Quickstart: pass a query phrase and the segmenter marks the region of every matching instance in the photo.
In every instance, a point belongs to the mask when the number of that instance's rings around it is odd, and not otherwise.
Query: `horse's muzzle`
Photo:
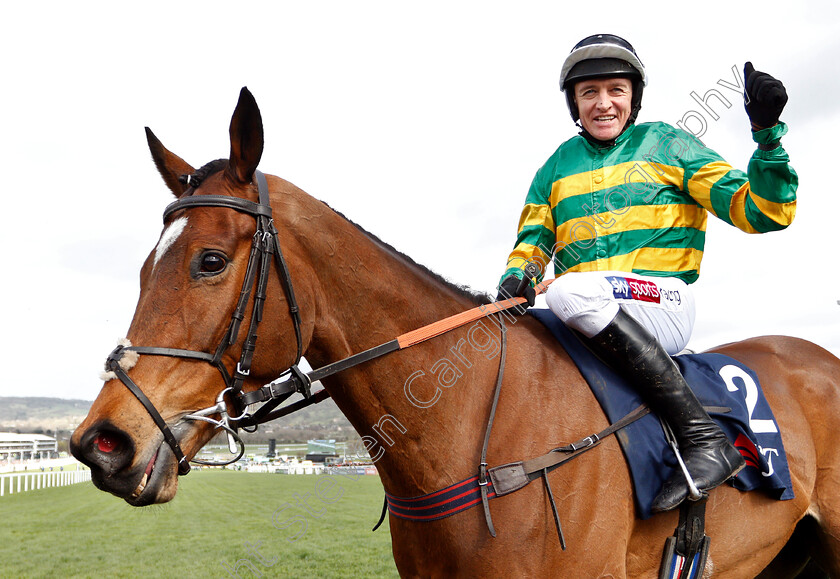
[[[137,450],[131,436],[106,421],[91,426],[79,437],[72,437],[70,444],[71,454],[91,469],[91,479],[96,487],[125,500],[133,506],[143,506],[157,502],[166,502],[160,495],[173,493],[160,493],[175,469],[175,458],[170,449],[159,441],[148,446],[142,456],[137,456]]]

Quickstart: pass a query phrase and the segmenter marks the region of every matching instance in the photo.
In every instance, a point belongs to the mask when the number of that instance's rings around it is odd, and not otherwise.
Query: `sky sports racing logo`
[[[655,303],[661,303],[661,294],[657,285],[652,282],[615,276],[607,276],[607,279],[611,284],[613,288],[613,294],[616,299],[621,299],[634,300]]]

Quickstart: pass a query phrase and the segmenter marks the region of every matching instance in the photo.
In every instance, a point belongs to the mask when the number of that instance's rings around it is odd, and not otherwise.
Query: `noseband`
[[[216,367],[226,385],[217,397],[216,405],[194,413],[185,415],[183,419],[208,422],[227,432],[232,453],[239,447],[239,453],[232,461],[212,462],[193,459],[196,464],[223,465],[237,461],[244,453],[244,444],[236,433],[237,427],[254,426],[266,420],[259,420],[293,393],[298,392],[309,398],[311,379],[298,368],[303,348],[300,316],[289,271],[280,247],[277,230],[274,226],[266,178],[260,171],[254,171],[260,202],[233,197],[214,195],[192,196],[198,184],[187,179],[187,183],[192,185],[181,198],[167,206],[164,212],[164,223],[174,212],[195,207],[212,207],[232,209],[253,216],[257,223],[242,288],[227,331],[213,354],[199,351],[161,347],[133,346],[118,346],[108,357],[105,364],[142,404],[163,434],[164,440],[171,448],[178,463],[178,473],[185,476],[190,470],[190,466],[176,438],[156,408],[120,365],[121,358],[127,352],[204,361]],[[243,401],[243,385],[250,372],[257,339],[258,326],[262,318],[272,258],[275,264],[293,322],[297,346],[295,362],[281,377],[290,374],[290,379],[280,384],[281,390],[272,392],[272,399],[257,411],[260,417],[244,413],[249,401]],[[232,375],[222,363],[222,356],[237,340],[252,293],[254,304],[247,333],[243,342],[241,356]],[[210,416],[217,414],[221,417],[218,421]],[[228,410],[228,399],[233,411]]]

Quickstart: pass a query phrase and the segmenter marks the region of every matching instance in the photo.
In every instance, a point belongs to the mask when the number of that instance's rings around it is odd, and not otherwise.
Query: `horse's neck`
[[[464,468],[472,468],[486,418],[485,404],[489,399],[499,360],[465,351],[464,329],[376,360],[323,381],[334,399],[362,437],[369,452],[376,459],[387,491],[397,493],[414,493],[444,483],[447,477],[437,481],[435,473],[453,473],[452,461],[462,461]],[[317,232],[306,236],[307,253],[318,262],[311,265],[317,273],[317,319],[307,358],[316,367],[392,340],[401,334],[475,306],[470,299],[395,252],[370,238],[352,224],[325,208]],[[461,377],[460,388],[439,388],[445,370],[449,379]],[[413,375],[413,393],[406,385]],[[450,364],[450,368],[434,367],[436,363]],[[471,440],[459,440],[459,432]],[[460,353],[452,350],[460,343]]]
[[[296,238],[303,246],[316,282],[314,306],[317,310],[315,337],[307,357],[330,362],[392,339],[403,333],[474,306],[465,293],[441,280],[397,251],[380,242],[328,207],[305,195],[295,212],[306,215],[295,220]]]

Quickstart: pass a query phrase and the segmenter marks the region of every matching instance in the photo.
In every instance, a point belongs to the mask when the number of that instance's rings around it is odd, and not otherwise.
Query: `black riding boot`
[[[677,366],[655,338],[638,322],[623,310],[618,313],[606,328],[587,341],[593,351],[614,369],[627,378],[655,413],[668,423],[675,435],[684,461],[698,489],[704,491],[714,488],[736,474],[745,464],[744,459],[709,416],[685,381]],[[679,468],[665,484],[653,504],[653,512],[670,510],[684,501],[688,495],[688,485],[682,472]]]

